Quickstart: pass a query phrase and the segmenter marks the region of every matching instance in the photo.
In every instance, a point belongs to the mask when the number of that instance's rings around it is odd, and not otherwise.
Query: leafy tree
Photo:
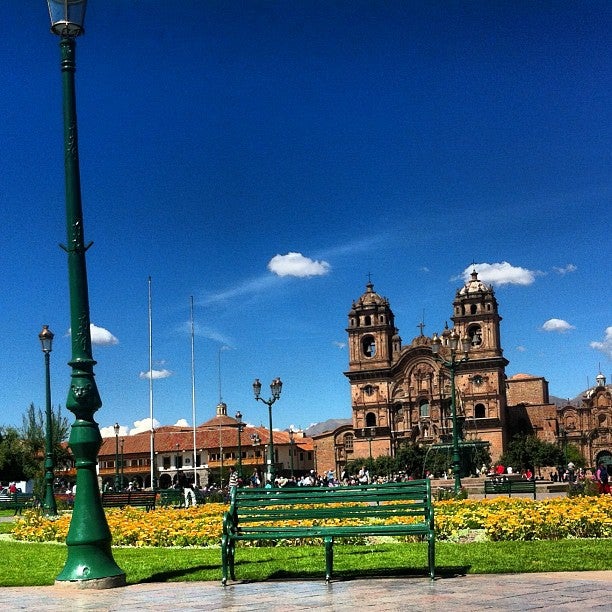
[[[564,457],[566,464],[572,462],[577,467],[582,468],[586,467],[586,462],[579,449],[576,445],[572,444],[568,444],[563,451]]]
[[[12,481],[18,481],[26,479],[26,474],[24,470],[24,450],[22,441],[18,429],[11,427],[2,427],[0,430],[0,480],[3,484]]]
[[[22,419],[22,425],[20,429],[13,427],[0,427],[0,478],[1,482],[35,479],[35,492],[41,492],[44,481],[45,439],[46,423],[42,410],[37,408],[31,403]],[[54,457],[54,466],[67,465],[70,454],[64,442],[68,439],[69,427],[67,419],[63,415],[59,405],[56,410],[52,412],[52,445]]]
[[[507,466],[511,466],[517,470],[524,470],[528,468],[537,468],[541,466],[554,466],[564,464],[564,458],[562,450],[556,445],[539,439],[535,435],[520,433],[514,436],[512,440],[508,445],[506,452],[500,458],[501,463]]]
[[[408,475],[417,478],[422,478],[423,474],[426,454],[426,448],[410,442],[405,442],[398,447],[396,454],[396,470],[405,472]]]

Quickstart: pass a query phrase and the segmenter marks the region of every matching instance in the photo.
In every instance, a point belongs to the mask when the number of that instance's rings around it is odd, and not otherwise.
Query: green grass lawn
[[[612,568],[612,539],[516,542],[436,543],[436,566],[439,577],[471,573],[505,573],[559,571],[608,570]],[[221,580],[220,551],[215,548],[113,548],[115,561],[126,572],[128,583]],[[367,546],[335,545],[334,569],[336,578],[379,576],[427,576],[426,545],[418,543],[403,544],[382,544]],[[325,564],[323,547],[289,546],[254,548],[238,546],[236,554],[236,576],[239,580],[294,579],[324,579]],[[0,543],[0,586],[24,586],[51,585],[65,564],[67,549],[63,544],[24,543],[3,539]]]

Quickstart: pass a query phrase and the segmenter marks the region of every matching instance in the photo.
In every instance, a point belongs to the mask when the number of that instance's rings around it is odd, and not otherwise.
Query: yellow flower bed
[[[496,498],[477,501],[468,500],[454,501],[444,501],[436,503],[436,530],[441,540],[455,537],[462,529],[484,529],[488,540],[533,540],[577,538],[612,537],[612,495],[595,496],[553,498],[536,501],[524,498]]]
[[[612,496],[606,495],[597,497],[552,498],[538,501],[522,498],[496,498],[476,501],[468,500],[435,502],[436,533],[439,539],[454,539],[464,530],[483,530],[488,540],[519,540],[612,537]],[[188,509],[172,509],[162,508],[147,512],[141,509],[107,509],[106,514],[114,545],[149,546],[207,546],[219,544],[222,531],[222,516],[228,505],[211,503]],[[70,513],[63,514],[55,519],[46,518],[36,511],[27,511],[16,523],[12,533],[15,539],[29,541],[65,541],[70,521]],[[414,522],[417,518],[399,515],[391,518],[386,522]],[[298,525],[295,521],[285,521],[283,526]],[[329,519],[337,523],[339,519]]]
[[[111,532],[113,545],[150,546],[162,547],[175,546],[198,546],[219,545],[222,531],[222,514],[228,507],[224,504],[211,503],[193,508],[183,509],[173,509],[161,508],[147,512],[143,509],[128,507],[124,509],[109,509],[105,511],[108,524]],[[28,511],[23,514],[23,518],[17,521],[12,532],[14,539],[39,542],[48,541],[65,541],[68,532],[71,516],[70,512],[53,519],[47,518],[35,511]]]

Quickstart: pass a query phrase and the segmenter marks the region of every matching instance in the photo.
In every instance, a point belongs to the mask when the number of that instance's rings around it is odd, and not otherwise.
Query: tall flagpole
[[[195,356],[194,337],[195,337],[194,328],[193,296],[191,296],[190,308],[191,324],[191,359],[192,381],[192,412],[193,434],[193,456],[194,486],[197,486],[196,448],[196,410],[195,387]]]
[[[148,310],[149,332],[149,399],[150,421],[150,473],[151,487],[154,491],[156,489],[155,474],[154,429],[153,412],[153,356],[152,333],[152,292],[151,288],[152,284],[151,279],[151,275],[148,278]]]

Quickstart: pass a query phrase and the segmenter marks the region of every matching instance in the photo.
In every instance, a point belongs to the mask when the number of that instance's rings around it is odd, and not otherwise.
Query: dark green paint
[[[96,362],[92,358],[87,275],[85,254],[90,245],[84,245],[84,236],[79,166],[75,85],[75,38],[62,37],[60,42],[63,97],[66,198],[67,246],[70,301],[72,358],[69,364],[72,369],[71,380],[66,406],[77,417],[71,428],[69,444],[75,460],[77,476],[77,488],[72,518],[67,538],[68,556],[65,566],[56,581],[79,581],[100,580],[99,587],[125,585],[125,574],[114,561],[111,549],[111,535],[101,503],[96,469],[97,457],[102,441],[98,425],[94,419],[94,413],[102,404],[95,381],[93,368]]]

